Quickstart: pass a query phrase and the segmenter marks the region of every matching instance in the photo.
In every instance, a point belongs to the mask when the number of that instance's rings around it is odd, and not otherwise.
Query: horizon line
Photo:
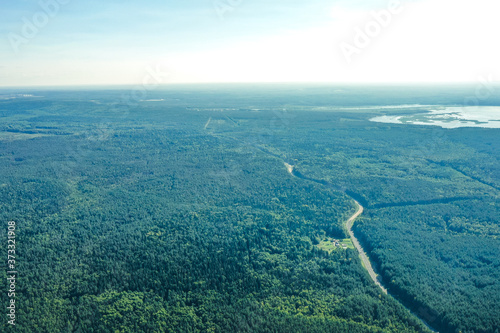
[[[411,82],[407,81],[401,82],[396,81],[392,82],[375,82],[371,81],[365,82],[361,81],[357,82],[326,82],[322,81],[316,82],[305,82],[301,81],[287,82],[254,82],[244,81],[238,82],[178,82],[157,84],[154,89],[145,89],[152,91],[167,87],[182,86],[213,86],[218,85],[220,86],[229,85],[299,85],[342,86],[392,86],[396,85],[415,86],[432,86],[455,85],[472,85],[477,84],[477,81],[468,81],[452,82],[448,81],[430,82],[425,82],[421,81]],[[0,85],[0,90],[19,89],[63,89],[68,90],[86,88],[96,88],[100,89],[107,88],[112,88],[117,90],[135,88],[143,84],[135,83],[120,84],[112,83],[106,83],[104,84],[78,84],[56,85],[22,85],[4,86]],[[489,83],[495,85],[500,85],[500,81],[494,81]]]

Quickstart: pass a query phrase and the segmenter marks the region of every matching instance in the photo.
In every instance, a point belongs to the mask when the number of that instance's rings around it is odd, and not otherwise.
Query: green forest
[[[1,98],[0,102],[0,253],[7,259],[8,220],[16,222],[16,326],[7,323],[8,287],[7,260],[1,262],[2,332],[430,332],[422,320],[437,332],[497,333],[500,326],[500,130],[480,128],[443,129],[439,127],[376,123],[369,121],[373,116],[395,112],[422,112],[422,106],[412,110],[347,108],[388,103],[457,104],[463,92],[432,94],[423,89],[391,99],[395,91],[352,87],[348,96],[332,94],[332,89],[297,91],[289,87],[280,89],[182,87],[149,93],[152,101],[126,101],[122,91],[39,91],[31,98]],[[365,207],[353,228],[390,294],[386,294],[371,280],[353,247],[324,249],[324,241],[349,238],[344,222],[357,210],[353,198]],[[291,175],[283,162],[293,165],[302,178]]]

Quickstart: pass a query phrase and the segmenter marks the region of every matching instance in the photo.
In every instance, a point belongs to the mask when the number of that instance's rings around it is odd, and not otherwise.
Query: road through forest
[[[366,253],[352,231],[352,227],[355,220],[358,217],[363,213],[363,206],[355,199],[351,195],[346,194],[354,201],[357,206],[357,211],[347,220],[346,225],[349,236],[358,253],[363,265],[376,285],[378,285],[384,293],[392,296],[393,297],[381,283],[371,264],[371,263]],[[310,181],[320,184],[334,190],[344,192],[345,194],[345,189],[342,189],[326,181],[312,178],[306,176],[297,171],[294,166],[288,163],[279,155],[257,145],[248,144],[264,153],[279,159],[285,166],[289,174],[295,177],[303,180]],[[399,301],[400,304],[416,317],[432,332],[439,333],[432,328],[427,322]],[[228,137],[234,140],[240,142],[242,141],[232,137]]]
[[[356,203],[357,209],[355,213],[347,220],[346,224],[346,228],[348,232],[350,238],[358,253],[363,265],[376,285],[378,285],[385,294],[389,294],[387,290],[381,283],[371,264],[371,263],[366,253],[352,231],[352,227],[355,221],[363,212],[364,208],[358,201],[351,197],[351,199]],[[301,179],[306,180],[312,181],[331,188],[336,189],[336,187],[329,183],[325,181],[315,179],[307,177],[300,173],[295,170],[293,166],[285,162],[284,163],[288,172],[293,176]],[[421,318],[415,313],[409,309],[400,302],[407,310],[421,320],[424,325],[432,332],[436,332],[433,328],[429,326],[427,322]]]
[[[374,270],[369,259],[364,250],[355,236],[352,230],[352,228],[354,221],[358,216],[362,214],[364,208],[355,200],[354,200],[358,208],[356,212],[348,219],[346,223],[346,227],[352,242],[358,252],[363,265],[368,272],[371,278],[381,289],[387,295],[387,290],[380,282],[377,275]]]

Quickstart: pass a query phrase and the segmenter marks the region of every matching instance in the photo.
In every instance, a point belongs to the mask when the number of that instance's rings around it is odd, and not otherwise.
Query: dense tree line
[[[351,92],[337,100],[328,94],[288,93],[278,90],[262,93],[235,90],[225,94],[215,91],[185,90],[151,93],[151,98],[165,98],[165,102],[122,102],[120,92],[47,92],[45,99],[0,101],[0,216],[3,221],[15,220],[18,226],[18,332],[421,332],[426,328],[394,299],[385,295],[372,283],[353,250],[336,250],[329,254],[315,246],[326,237],[346,238],[343,222],[356,210],[350,197],[356,197],[367,209],[354,227],[392,294],[441,332],[494,332],[499,327],[498,200],[498,129],[467,129],[445,130],[434,127],[384,124],[367,121],[379,112],[371,109],[352,111],[329,109],[334,100],[346,104],[394,103],[393,93],[353,101]],[[327,181],[339,190],[289,175],[282,161],[290,163],[305,176]],[[438,102],[421,97],[422,89],[411,93],[425,105]],[[0,228],[1,239],[5,239],[6,228]],[[5,293],[0,294],[2,304],[8,301]],[[0,249],[4,254],[6,242],[0,242]],[[11,330],[4,321],[2,329]]]
[[[321,129],[309,119],[315,119],[316,114],[297,113],[297,121],[293,126],[301,141],[284,136],[275,136],[272,141],[275,147],[295,161],[296,166],[303,174],[316,179],[323,179],[344,188],[346,193],[363,204],[365,208],[363,216],[354,225],[355,232],[369,252],[390,291],[440,332],[496,332],[500,310],[500,264],[498,256],[500,249],[499,193],[498,186],[500,171],[498,129],[442,129],[431,126],[418,126],[379,124],[375,125],[366,121],[367,115],[351,115],[352,121],[347,125],[338,119],[347,116],[331,113],[328,128]],[[322,112],[318,118],[328,118]]]
[[[343,223],[354,209],[351,200],[343,194],[290,177],[282,162],[236,141],[192,128],[198,119],[195,112],[187,124],[174,129],[164,125],[142,123],[146,128],[134,128],[126,122],[106,126],[104,133],[85,131],[90,125],[50,119],[51,126],[85,129],[70,136],[47,135],[28,140],[18,140],[1,144],[1,219],[16,221],[19,229],[18,271],[20,272],[16,332],[347,332],[419,332],[424,330],[419,322],[393,299],[384,295],[370,281],[353,250],[339,250],[330,254],[313,245],[325,237],[345,238]],[[9,332],[11,328],[2,320],[2,329]],[[183,117],[172,111],[166,118]],[[8,298],[3,292],[0,298],[4,304]]]

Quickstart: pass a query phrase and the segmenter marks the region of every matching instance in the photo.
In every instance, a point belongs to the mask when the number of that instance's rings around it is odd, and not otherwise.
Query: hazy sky
[[[500,27],[498,0],[459,1],[455,0],[420,0],[398,1],[255,0],[149,0],[137,1],[115,0],[4,0],[0,11],[0,86],[115,84],[199,82],[475,82],[481,77],[500,81],[500,44],[497,37]]]

